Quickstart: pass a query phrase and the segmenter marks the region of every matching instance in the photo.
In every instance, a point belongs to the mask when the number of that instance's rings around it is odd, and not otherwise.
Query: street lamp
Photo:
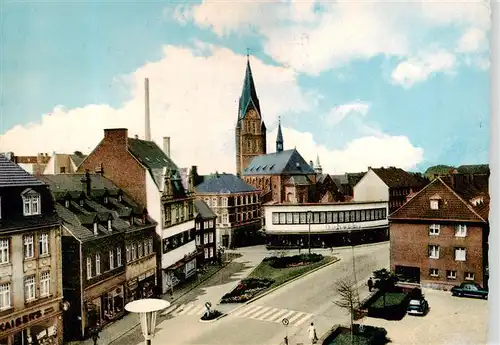
[[[311,224],[312,212],[310,211],[307,212],[308,216],[308,250],[309,256],[311,253]]]
[[[351,248],[352,254],[352,259],[353,273],[355,286],[357,286],[356,268],[355,263],[355,258],[354,247],[352,239],[352,230],[349,230],[349,235]]]
[[[156,318],[157,312],[166,308],[170,306],[170,302],[160,299],[142,299],[133,301],[124,306],[126,311],[133,313],[138,313],[140,318],[141,329],[145,340],[145,345],[151,345],[151,339],[153,338],[156,325]]]

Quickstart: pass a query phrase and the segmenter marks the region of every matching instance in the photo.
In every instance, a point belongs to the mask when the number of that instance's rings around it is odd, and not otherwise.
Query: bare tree
[[[349,278],[345,278],[338,281],[335,285],[336,290],[340,296],[339,300],[333,302],[338,306],[346,311],[350,316],[351,344],[354,344],[354,320],[356,311],[360,305],[359,293],[353,282]]]

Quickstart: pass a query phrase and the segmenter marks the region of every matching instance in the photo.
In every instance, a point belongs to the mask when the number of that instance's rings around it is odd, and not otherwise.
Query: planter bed
[[[222,316],[223,314],[223,313],[217,310],[213,310],[207,318],[205,314],[199,319],[202,321],[212,321]]]
[[[319,254],[311,253],[313,254],[302,254],[291,256],[277,257],[275,256],[266,258],[262,261],[269,264],[273,268],[279,269],[280,268],[285,268],[303,266],[318,262],[324,259],[323,255]]]
[[[377,292],[374,296],[374,298],[369,300],[365,306],[368,310],[368,316],[378,318],[382,318],[388,320],[401,320],[406,314],[406,309],[408,305],[410,297],[409,295],[403,292],[387,292],[385,296],[385,308],[384,305],[384,297],[381,292]]]
[[[274,281],[269,279],[248,278],[242,280],[232,291],[228,293],[223,296],[220,303],[241,303],[246,302],[251,299],[257,294],[262,291],[270,287]]]
[[[388,343],[389,341],[386,336],[387,332],[384,328],[369,326],[363,326],[362,333],[358,324],[354,324],[354,345],[383,345]],[[330,334],[325,337],[319,344],[324,345],[351,345],[351,330],[347,327],[339,326],[331,330]]]

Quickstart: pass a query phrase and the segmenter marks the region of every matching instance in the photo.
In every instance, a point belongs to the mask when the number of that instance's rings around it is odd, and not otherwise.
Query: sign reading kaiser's
[[[41,312],[40,310],[35,312],[18,317],[9,321],[0,323],[0,331],[6,331],[20,326],[29,322],[37,319],[43,316],[42,311]]]

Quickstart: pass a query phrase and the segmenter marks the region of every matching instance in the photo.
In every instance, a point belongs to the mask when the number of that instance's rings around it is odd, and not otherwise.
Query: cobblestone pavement
[[[487,344],[488,314],[488,301],[479,299],[452,297],[450,292],[425,289],[423,291],[431,309],[426,316],[414,316],[406,315],[401,321],[390,321],[374,318],[366,318],[362,319],[362,324],[381,327],[385,328],[391,341],[390,345],[483,345]]]

